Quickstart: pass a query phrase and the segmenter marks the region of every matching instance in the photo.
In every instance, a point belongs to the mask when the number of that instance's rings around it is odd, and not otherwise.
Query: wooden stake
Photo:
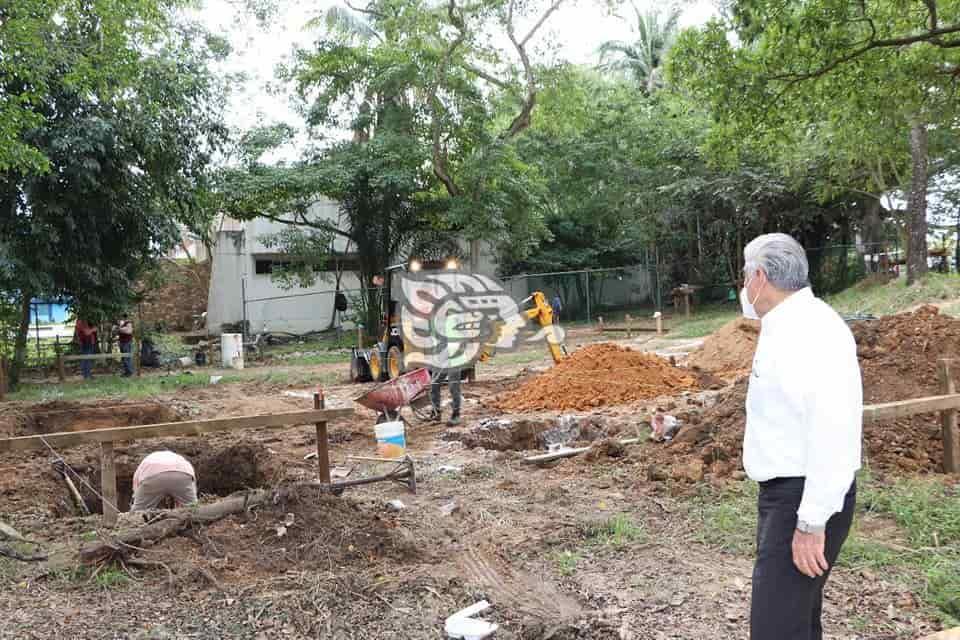
[[[658,312],[654,314],[656,325],[656,331],[657,335],[663,335],[663,324],[662,313]]]
[[[141,341],[135,340],[133,344],[133,351],[132,355],[133,359],[133,364],[135,371],[137,377],[141,377],[141,352],[142,346]]]
[[[632,322],[633,318],[628,314],[625,315],[626,329],[626,335],[628,338],[632,337]]]
[[[684,293],[685,314],[686,318],[690,320],[691,312],[691,306],[690,301],[691,293]]]
[[[604,321],[602,316],[598,316],[598,331],[599,333],[603,333],[604,329]]]
[[[7,362],[5,357],[0,357],[0,401],[4,400],[7,390]]]
[[[945,473],[960,473],[960,428],[958,428],[958,413],[955,408],[941,411],[942,434],[944,453],[943,465]],[[943,394],[948,395],[956,393],[956,386],[952,373],[951,360],[941,359],[939,363],[940,386]]]
[[[114,447],[113,442],[101,442],[101,488],[103,508],[103,521],[105,526],[111,527],[116,525],[118,519],[117,500],[118,490],[117,485]]]
[[[321,421],[316,423],[317,443],[317,455],[319,471],[319,477],[321,481],[329,484],[331,480],[329,453],[329,447],[327,421]],[[315,409],[320,410],[325,408],[325,399],[322,390],[320,390],[314,394],[314,401]]]
[[[66,373],[65,372],[65,365],[64,356],[62,352],[57,354],[57,362],[58,378],[60,383],[65,382]]]

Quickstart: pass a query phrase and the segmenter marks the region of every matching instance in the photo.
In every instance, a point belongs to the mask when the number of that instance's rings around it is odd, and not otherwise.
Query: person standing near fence
[[[555,292],[555,294],[551,302],[551,306],[553,317],[553,324],[560,324],[560,314],[563,308],[562,301],[560,297],[559,292]]]
[[[97,336],[97,327],[79,315],[75,327],[74,340],[80,348],[81,355],[92,355],[96,352]],[[81,372],[84,379],[90,379],[93,377],[92,370],[92,361],[87,358],[81,361]]]
[[[124,313],[117,326],[116,333],[117,333],[119,349],[122,355],[121,359],[124,378],[133,376],[132,348],[133,346],[134,328],[128,314]]]
[[[759,483],[757,553],[752,582],[751,640],[822,640],[821,616],[824,586],[851,528],[856,498],[855,475],[861,464],[862,416],[862,383],[854,338],[846,322],[828,305],[813,295],[808,280],[808,264],[804,248],[789,235],[776,233],[759,236],[744,249],[745,283],[740,296],[745,317],[761,320],[761,330],[751,372],[746,403],[746,428],[743,446],[743,466],[750,478]]]

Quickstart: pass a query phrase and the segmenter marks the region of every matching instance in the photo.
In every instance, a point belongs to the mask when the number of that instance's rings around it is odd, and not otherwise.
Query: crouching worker
[[[130,511],[140,511],[156,509],[167,496],[173,498],[176,508],[197,502],[196,474],[190,462],[183,457],[170,451],[159,451],[149,454],[139,465],[133,477],[133,504]]]

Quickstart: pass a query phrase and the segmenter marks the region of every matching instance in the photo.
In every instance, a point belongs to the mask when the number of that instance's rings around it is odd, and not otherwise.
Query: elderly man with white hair
[[[743,456],[745,472],[759,483],[757,553],[752,585],[751,640],[821,640],[821,614],[823,587],[851,528],[856,497],[855,473],[861,466],[862,386],[855,342],[848,326],[830,306],[814,296],[808,282],[808,264],[803,247],[788,235],[777,233],[759,236],[745,247],[745,283],[740,296],[745,316],[761,320],[761,330],[749,383]]]

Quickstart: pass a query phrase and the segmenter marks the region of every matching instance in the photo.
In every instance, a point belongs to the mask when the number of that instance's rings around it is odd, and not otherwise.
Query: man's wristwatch
[[[800,532],[808,534],[819,534],[825,532],[825,525],[812,525],[802,520],[798,520],[796,528]]]

